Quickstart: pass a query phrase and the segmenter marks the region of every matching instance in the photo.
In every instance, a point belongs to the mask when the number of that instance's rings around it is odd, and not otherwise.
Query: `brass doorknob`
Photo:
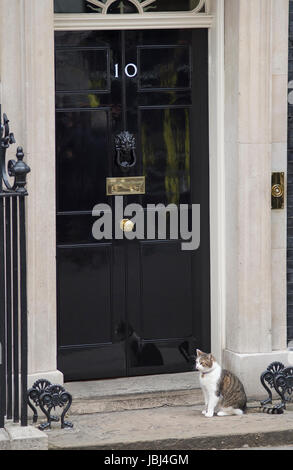
[[[134,223],[131,220],[127,219],[122,219],[120,223],[120,227],[122,231],[126,232],[130,232],[132,231],[134,227]]]

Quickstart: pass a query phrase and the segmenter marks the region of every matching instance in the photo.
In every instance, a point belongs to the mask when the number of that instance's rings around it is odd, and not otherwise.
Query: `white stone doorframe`
[[[63,374],[56,369],[56,269],[55,254],[56,250],[55,195],[55,147],[54,50],[54,26],[53,1],[43,0],[1,0],[0,32],[1,48],[0,66],[1,80],[1,95],[2,109],[8,114],[18,144],[23,146],[31,171],[28,181],[27,217],[28,321],[28,347],[29,351],[28,366],[29,376],[28,385],[38,378],[44,377],[55,383],[63,383]],[[15,149],[11,148],[8,157],[12,158]]]
[[[284,103],[282,82],[286,73],[284,64],[278,57],[286,52],[287,0],[209,0],[210,16],[201,21],[201,27],[209,27],[210,157],[211,293],[211,341],[213,353],[241,376],[250,395],[258,393],[258,373],[272,360],[282,359],[287,363],[286,338],[286,309],[284,303],[286,288],[286,270],[284,237],[286,232],[285,211],[272,215],[270,208],[270,177],[273,154],[274,169],[284,170],[286,158],[284,154],[287,122],[279,102]],[[1,16],[1,65],[2,104],[9,117],[18,142],[23,145],[32,173],[28,180],[29,195],[27,212],[28,230],[28,298],[29,320],[29,364],[30,382],[41,376],[62,384],[63,377],[56,367],[56,291],[55,154],[54,23],[53,0],[1,0],[2,11],[6,14]],[[272,261],[278,253],[284,259],[278,266],[278,289],[273,289]],[[164,27],[181,27],[173,15],[164,15],[169,18]],[[148,26],[160,29],[158,15]],[[55,27],[60,29],[60,21],[55,17]],[[185,18],[183,27],[192,27]]]
[[[2,50],[1,64],[2,104],[10,119],[18,141],[23,144],[28,162],[32,171],[28,183],[29,194],[27,211],[28,235],[28,299],[29,321],[29,382],[32,383],[36,378],[45,377],[52,381],[62,383],[63,377],[56,367],[56,262],[55,258],[56,242],[55,203],[55,127],[54,52],[54,29],[94,29],[98,24],[92,25],[89,17],[86,24],[80,20],[85,17],[74,15],[76,21],[62,23],[65,17],[53,14],[53,0],[1,0],[6,21],[2,16],[1,33],[5,46]],[[210,66],[211,148],[211,205],[215,207],[211,214],[212,288],[212,337],[213,351],[219,356],[222,350],[221,317],[221,303],[225,296],[218,297],[218,293],[223,291],[219,283],[223,276],[220,247],[218,239],[222,200],[216,196],[223,186],[219,174],[222,160],[221,151],[223,147],[223,14],[224,0],[210,0],[210,15],[199,16],[196,21],[188,14],[153,15],[153,19],[145,17],[140,24],[127,19],[127,15],[120,15],[114,21],[112,15],[104,17],[104,22],[99,22],[98,28],[114,29],[129,28],[135,29],[140,28],[210,27]]]

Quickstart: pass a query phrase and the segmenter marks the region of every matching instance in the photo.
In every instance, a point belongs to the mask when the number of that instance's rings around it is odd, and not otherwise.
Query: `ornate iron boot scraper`
[[[281,403],[272,407],[271,409],[273,413],[279,414],[283,413],[286,408],[286,403],[293,402],[293,367],[286,367],[280,362],[272,362],[267,368],[261,375],[260,379],[263,386],[268,394],[268,398],[262,401],[260,405],[264,408],[267,404],[272,404],[272,389],[274,389],[281,398]]]
[[[33,422],[36,423],[38,419],[38,415],[36,407],[40,407],[47,419],[47,422],[39,425],[39,430],[51,429],[51,421],[58,422],[60,418],[51,414],[51,411],[57,407],[64,408],[64,409],[61,415],[61,428],[72,428],[73,424],[69,421],[65,421],[65,416],[69,409],[72,403],[72,395],[64,389],[61,385],[51,384],[47,379],[39,379],[33,384],[32,388],[28,390],[28,404],[33,412]]]

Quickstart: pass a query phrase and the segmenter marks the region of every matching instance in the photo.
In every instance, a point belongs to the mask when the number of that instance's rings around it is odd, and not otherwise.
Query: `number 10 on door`
[[[132,78],[136,76],[138,71],[137,67],[134,63],[130,63],[126,65],[124,69],[125,75],[130,78]],[[115,78],[119,78],[119,63],[115,64]]]

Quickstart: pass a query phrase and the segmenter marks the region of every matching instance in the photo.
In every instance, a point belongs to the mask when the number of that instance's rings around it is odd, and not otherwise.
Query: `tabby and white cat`
[[[217,408],[217,416],[242,415],[246,409],[247,399],[243,385],[239,379],[232,373],[222,368],[216,361],[212,354],[205,353],[197,349],[196,368],[200,373],[200,384],[204,395],[205,403],[205,409],[201,412],[207,417],[212,417]]]

